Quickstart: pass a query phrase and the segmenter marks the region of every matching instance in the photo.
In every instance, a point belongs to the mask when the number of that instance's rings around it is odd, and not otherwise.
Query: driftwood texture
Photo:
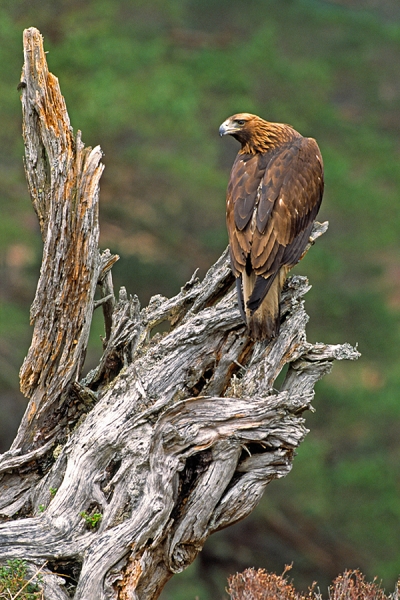
[[[122,289],[115,300],[110,268],[118,257],[98,250],[98,210],[99,180],[103,169],[100,148],[84,148],[79,133],[74,138],[57,79],[48,72],[40,33],[34,28],[24,31],[24,64],[20,86],[22,99],[27,181],[44,240],[43,262],[31,316],[34,327],[32,344],[21,371],[21,387],[30,402],[11,450],[0,457],[0,559],[25,558],[31,570],[41,567],[47,600],[156,599],[168,578],[190,565],[210,534],[243,518],[255,507],[269,481],[289,473],[296,449],[307,433],[302,413],[311,407],[315,382],[330,370],[334,359],[356,359],[359,353],[348,345],[312,345],[306,341],[303,296],[309,288],[307,278],[296,276],[289,279],[282,299],[282,326],[280,335],[271,344],[250,342],[240,316],[232,286],[233,280],[226,251],[200,282],[195,275],[172,300],[156,295],[144,309]],[[80,380],[93,310],[101,304],[105,320],[104,352],[99,367]],[[280,391],[273,389],[275,380],[285,365],[290,365]],[[168,320],[170,332],[151,336],[155,326]],[[327,224],[315,224],[313,240],[326,230]],[[94,301],[96,285],[100,287],[102,299]]]

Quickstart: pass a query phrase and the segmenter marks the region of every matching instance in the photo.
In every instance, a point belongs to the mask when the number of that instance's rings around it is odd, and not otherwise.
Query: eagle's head
[[[265,152],[275,147],[280,144],[290,140],[299,135],[293,128],[287,125],[278,123],[272,123],[264,120],[256,115],[248,113],[239,113],[230,117],[223,122],[219,129],[220,136],[231,135],[241,143],[241,149],[239,153],[248,153],[252,154]]]
[[[254,126],[258,122],[263,121],[258,116],[248,113],[238,113],[225,120],[221,125],[219,129],[220,136],[231,135],[241,143],[245,144],[250,141],[251,137],[253,136]]]

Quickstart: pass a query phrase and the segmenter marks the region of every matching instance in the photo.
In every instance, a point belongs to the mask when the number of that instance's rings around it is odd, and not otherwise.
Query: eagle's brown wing
[[[255,155],[238,155],[232,170],[227,199],[227,223],[230,242],[232,269],[237,278],[243,273],[256,275],[250,296],[243,298],[247,308],[252,312],[257,310],[283,266],[288,271],[299,261],[307,244],[312,226],[322,200],[323,186],[323,171],[321,154],[314,139],[300,137],[267,153]]]
[[[230,245],[230,252],[232,269],[235,277],[239,277],[245,268],[247,257],[251,249],[252,238],[249,234],[251,221],[258,198],[259,189],[269,158],[266,154],[262,155],[238,154],[232,168],[227,194],[227,226]]]

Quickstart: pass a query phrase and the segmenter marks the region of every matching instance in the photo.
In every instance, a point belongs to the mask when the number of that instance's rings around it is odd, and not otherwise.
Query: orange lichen
[[[136,588],[138,582],[142,574],[142,568],[138,559],[134,559],[129,561],[127,566],[124,572],[124,576],[122,581],[118,582],[119,591],[118,596],[118,600],[128,600],[132,597],[132,593]]]

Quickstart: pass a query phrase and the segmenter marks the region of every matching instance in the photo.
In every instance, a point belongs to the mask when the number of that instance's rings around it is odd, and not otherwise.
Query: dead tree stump
[[[282,300],[282,324],[280,336],[269,344],[250,342],[239,314],[226,251],[200,282],[195,275],[174,299],[156,296],[142,310],[136,297],[129,299],[123,287],[115,299],[110,268],[119,257],[98,250],[98,213],[99,181],[103,168],[100,148],[84,148],[79,131],[75,138],[56,77],[48,72],[41,34],[33,28],[24,31],[24,65],[20,85],[22,101],[26,175],[33,204],[39,220],[44,246],[40,278],[31,311],[34,338],[21,370],[21,389],[30,400],[11,450],[0,457],[0,560],[23,558],[32,571],[44,565],[42,575],[46,600],[156,599],[167,580],[192,562],[210,534],[247,516],[255,507],[269,482],[290,472],[295,450],[307,434],[302,413],[311,407],[315,382],[330,371],[334,359],[356,359],[359,353],[348,345],[311,344],[306,341],[303,296],[310,289],[306,278],[295,276],[288,280]],[[101,304],[105,321],[104,353],[97,368],[82,380],[81,376],[93,310]],[[273,389],[275,380],[285,365],[290,365],[280,391]],[[170,332],[151,336],[154,326],[168,320]],[[315,224],[313,240],[320,236],[328,225]],[[100,302],[93,299],[98,284],[103,294]]]

